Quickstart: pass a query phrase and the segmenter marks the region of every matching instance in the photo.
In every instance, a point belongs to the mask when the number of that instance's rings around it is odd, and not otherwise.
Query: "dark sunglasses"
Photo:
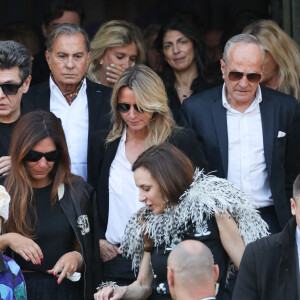
[[[6,83],[0,84],[0,86],[2,90],[5,95],[16,95],[18,91],[18,89],[22,86],[23,82],[19,84],[15,83]]]
[[[132,105],[125,103],[118,103],[116,107],[117,111],[121,112],[122,113],[127,113],[130,109]],[[133,106],[135,110],[139,113],[143,114],[144,112],[145,111],[140,108],[138,108],[138,107],[135,103]]]
[[[31,162],[35,162],[39,161],[42,157],[46,157],[45,158],[48,162],[52,162],[56,161],[59,155],[59,150],[55,150],[50,152],[44,153],[32,150],[30,150],[26,155],[24,158],[24,160]]]
[[[234,71],[230,71],[228,77],[231,81],[238,81],[242,79],[244,75],[246,76],[248,81],[252,83],[256,83],[260,81],[261,79],[261,74],[255,73],[245,73]]]

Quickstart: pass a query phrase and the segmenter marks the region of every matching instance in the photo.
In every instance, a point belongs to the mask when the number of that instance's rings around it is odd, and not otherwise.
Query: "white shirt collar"
[[[245,112],[247,112],[250,110],[251,110],[255,109],[258,104],[262,101],[262,97],[260,85],[258,85],[255,96],[254,100],[250,106]],[[222,103],[223,105],[227,110],[232,109],[233,109],[229,103],[228,102],[226,94],[226,90],[225,83],[223,84],[222,93]]]
[[[49,83],[50,91],[52,94],[55,90],[60,92],[62,94],[58,86],[56,85],[51,76],[49,78]],[[82,90],[86,90],[86,79],[85,77],[82,85],[78,93],[79,94]]]

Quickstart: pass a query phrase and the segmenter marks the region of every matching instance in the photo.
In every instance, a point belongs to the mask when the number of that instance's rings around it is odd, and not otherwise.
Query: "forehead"
[[[84,37],[81,33],[77,33],[75,34],[70,35],[64,34],[60,34],[55,40],[53,44],[53,52],[62,52],[71,54],[77,52],[81,52],[86,53],[85,41]]]
[[[166,32],[163,38],[163,42],[166,42],[176,40],[180,38],[185,36],[182,32],[175,30],[170,30]]]
[[[263,62],[263,55],[261,50],[259,46],[255,44],[254,44],[237,43],[230,48],[228,55],[228,59],[226,63],[226,65],[230,66],[232,68],[238,68],[236,67],[245,68],[251,68],[260,70],[262,66]]]
[[[151,183],[155,182],[155,181],[148,169],[147,169],[143,167],[138,167],[134,172],[134,176],[136,183],[143,184],[147,183]]]
[[[137,45],[133,42],[130,43],[130,44],[122,46],[107,48],[106,50],[106,54],[118,53],[127,55],[132,56],[136,56],[138,53]]]
[[[21,78],[19,74],[19,67],[16,66],[9,69],[6,69],[0,70],[0,83],[10,82],[15,83],[19,83],[21,80]]]

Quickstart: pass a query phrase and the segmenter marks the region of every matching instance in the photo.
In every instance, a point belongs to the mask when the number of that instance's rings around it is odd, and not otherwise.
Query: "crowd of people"
[[[162,25],[152,24],[143,33],[135,24],[122,20],[113,20],[103,23],[92,39],[82,27],[83,11],[67,6],[57,11],[53,8],[46,13],[43,28],[45,39],[45,55],[33,55],[20,34],[3,34],[0,43],[0,211],[1,221],[0,250],[6,254],[0,254],[0,299],[95,299],[99,300],[118,299],[175,299],[262,300],[299,298],[300,216],[300,155],[297,150],[300,145],[300,56],[297,44],[272,20],[259,20],[245,27],[243,31],[227,40],[220,62],[213,60],[195,19],[186,14],[175,14]]]

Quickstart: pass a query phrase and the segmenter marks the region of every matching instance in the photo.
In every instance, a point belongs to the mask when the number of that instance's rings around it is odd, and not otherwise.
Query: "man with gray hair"
[[[172,299],[177,300],[211,300],[215,299],[215,290],[216,284],[219,274],[219,270],[218,265],[214,265],[214,260],[210,249],[204,244],[198,241],[192,240],[185,240],[173,248],[168,258],[168,269],[167,278]]]
[[[28,91],[31,79],[31,57],[29,51],[23,45],[13,41],[1,41],[0,44],[0,176],[8,172],[10,168],[10,157],[8,156],[8,152],[12,131],[21,113],[21,101],[22,95]]]
[[[300,146],[300,113],[298,104],[296,99],[292,97],[259,85],[263,68],[264,58],[264,50],[262,44],[251,34],[241,34],[231,38],[226,44],[221,62],[224,84],[196,95],[184,101],[179,118],[179,123],[186,127],[194,129],[203,145],[204,150],[212,171],[219,177],[226,178],[242,189],[252,200],[253,205],[259,210],[263,219],[268,223],[270,232],[275,233],[282,230],[290,218],[289,200],[292,195],[292,184],[300,169],[300,154],[298,150]]]
[[[247,246],[243,255],[233,296],[233,300],[253,300],[286,299],[300,299],[300,279],[299,275],[300,265],[300,182],[300,175],[298,175],[293,186],[293,198],[290,199],[291,207],[291,211],[293,216],[282,232],[263,238],[252,243]]]
[[[47,42],[46,58],[51,72],[50,78],[47,82],[31,87],[23,102],[25,112],[31,111],[37,109],[49,110],[61,119],[66,138],[71,161],[71,171],[75,174],[87,179],[88,144],[91,142],[91,136],[94,131],[102,129],[108,130],[110,122],[110,101],[111,89],[102,85],[96,84],[86,78],[86,72],[89,65],[91,56],[89,40],[87,34],[80,26],[73,24],[62,24],[56,26],[49,36]]]

